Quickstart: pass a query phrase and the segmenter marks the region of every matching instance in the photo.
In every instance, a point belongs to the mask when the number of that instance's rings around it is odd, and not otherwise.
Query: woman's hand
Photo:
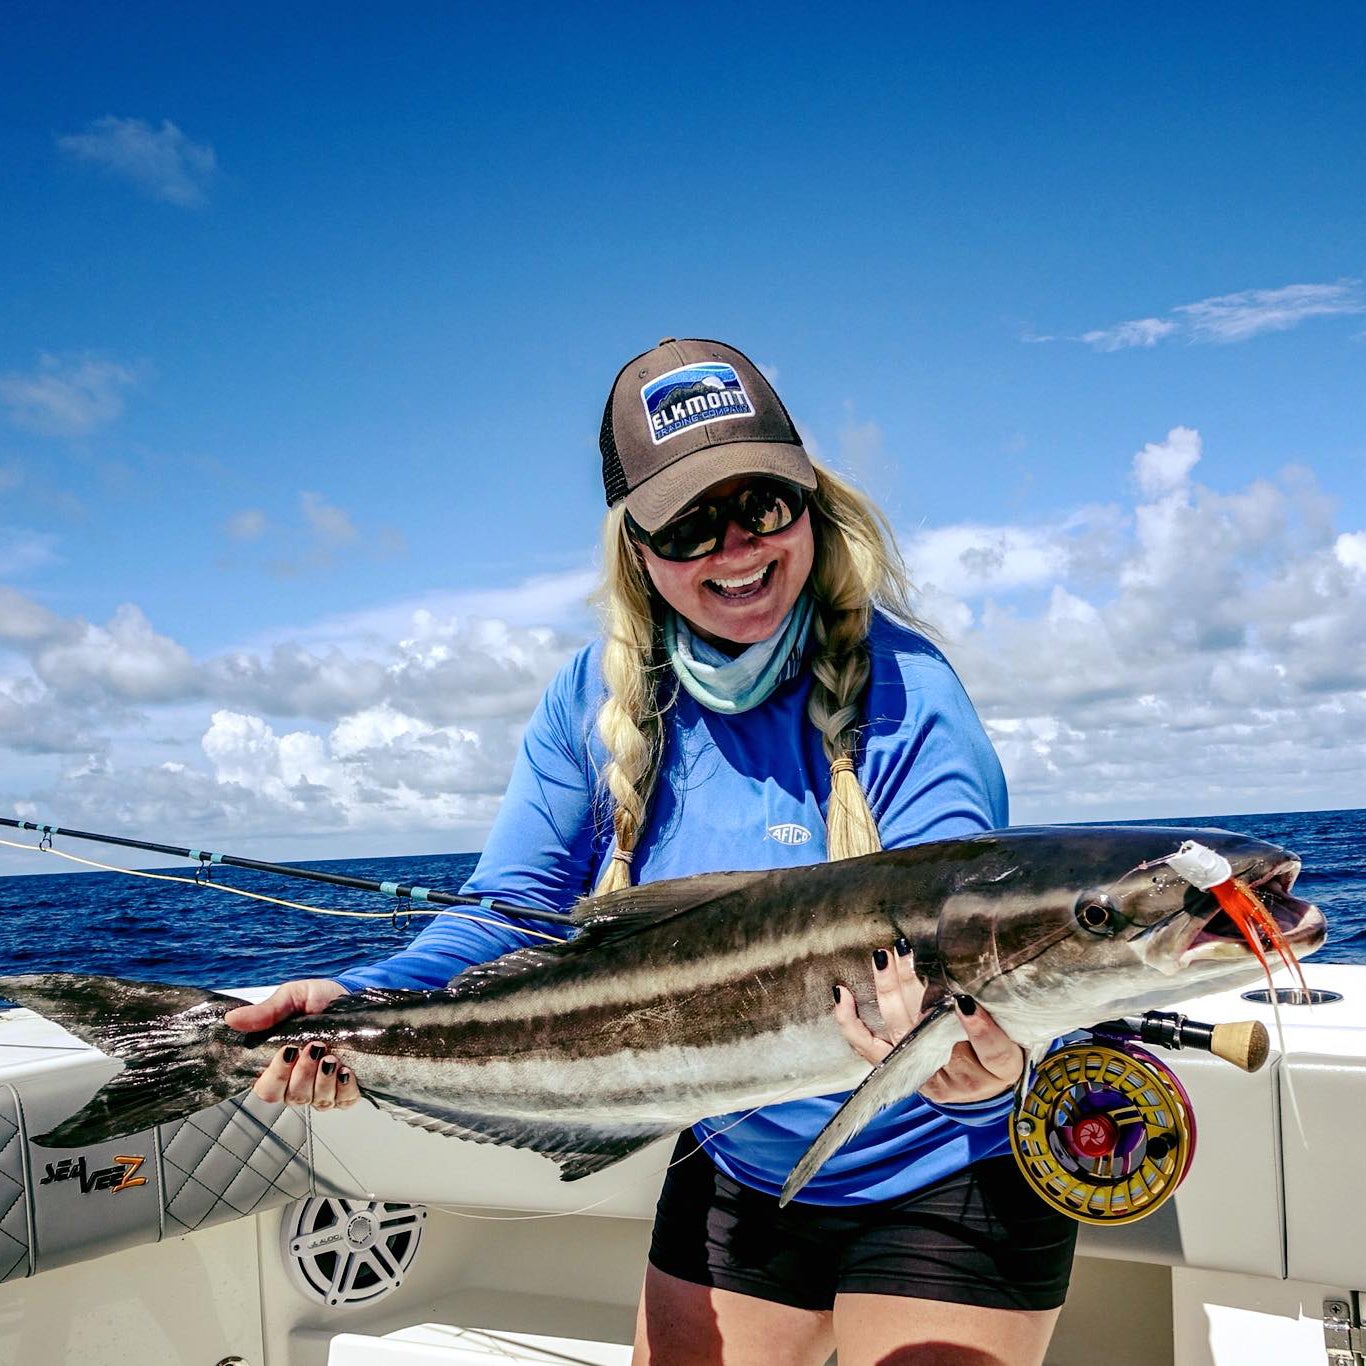
[[[303,1045],[289,1044],[281,1048],[256,1080],[252,1092],[263,1101],[293,1105],[311,1105],[318,1109],[347,1108],[360,1100],[360,1090],[354,1074],[319,1042]],[[269,1030],[281,1021],[298,1014],[319,1014],[329,1003],[347,992],[339,983],[328,979],[299,979],[282,984],[263,1002],[238,1007],[226,1013],[223,1020],[229,1027],[247,1033]]]
[[[955,997],[954,1006],[967,1039],[955,1044],[948,1063],[920,1087],[920,1094],[939,1104],[961,1104],[995,1097],[1013,1086],[1024,1069],[1024,1052],[970,996]],[[853,991],[837,985],[835,1015],[845,1039],[860,1056],[876,1066],[921,1019],[925,986],[916,975],[911,947],[903,938],[892,949],[876,951],[873,956],[874,986],[887,1035],[874,1034],[859,1017]]]

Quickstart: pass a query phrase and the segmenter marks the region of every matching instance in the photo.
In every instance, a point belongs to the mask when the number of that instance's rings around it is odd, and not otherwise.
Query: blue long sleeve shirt
[[[811,678],[805,671],[752,710],[735,716],[712,712],[681,691],[667,714],[662,768],[632,865],[641,883],[709,871],[780,868],[826,860],[825,815],[831,783],[820,735],[805,716]],[[860,734],[859,776],[886,848],[974,834],[1008,824],[1007,798],[1001,767],[966,694],[946,659],[923,636],[877,615],[870,636],[871,673]],[[594,726],[604,694],[600,642],[584,648],[552,681],[527,728],[503,805],[464,893],[560,911],[591,890],[611,849],[610,804],[597,778],[608,758]],[[880,1114],[825,1164],[800,1197],[809,1203],[834,1204],[895,1198],[927,1185],[981,1158],[1007,1151],[1008,1096],[975,1105],[937,1106],[916,1095]],[[744,1117],[719,1115],[696,1128],[718,1166],[739,1182],[773,1193],[845,1097],[837,1095],[775,1104]],[[468,967],[534,941],[520,926],[491,913],[489,925],[438,916],[398,955],[336,978],[351,991],[365,986],[437,988]]]

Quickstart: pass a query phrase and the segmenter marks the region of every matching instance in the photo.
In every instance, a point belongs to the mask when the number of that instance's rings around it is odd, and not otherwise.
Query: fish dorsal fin
[[[475,965],[463,971],[449,986],[456,993],[495,981],[511,981],[584,952],[615,943],[746,888],[770,874],[764,871],[708,873],[632,887],[580,902],[575,911],[578,934],[564,943],[520,949],[485,964]]]
[[[580,902],[573,912],[584,933],[597,943],[655,924],[741,890],[770,875],[770,870],[706,873],[634,886]]]
[[[966,1035],[948,999],[944,998],[892,1050],[870,1073],[823,1128],[787,1178],[779,1202],[785,1205],[809,1182],[826,1160],[883,1109],[911,1095],[948,1061],[953,1045]]]
[[[677,1130],[671,1127],[633,1126],[606,1132],[555,1120],[541,1121],[524,1116],[485,1114],[465,1111],[429,1097],[397,1096],[366,1088],[364,1094],[382,1111],[415,1128],[472,1141],[534,1150],[558,1164],[563,1181],[574,1181],[604,1169]]]

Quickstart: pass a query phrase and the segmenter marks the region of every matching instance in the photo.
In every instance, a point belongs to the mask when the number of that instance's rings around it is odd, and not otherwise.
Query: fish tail
[[[222,1025],[223,1012],[241,1004],[239,1000],[204,990],[121,979],[63,974],[0,977],[0,996],[55,1021],[73,1035],[123,1062],[125,1067],[79,1111],[35,1140],[49,1147],[77,1147],[128,1135],[158,1124],[172,1122],[215,1104],[249,1087],[259,1067],[251,1064],[256,1040]]]

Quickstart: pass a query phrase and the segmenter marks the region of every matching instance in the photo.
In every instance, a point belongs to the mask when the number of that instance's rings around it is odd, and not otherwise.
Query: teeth
[[[711,579],[712,583],[725,590],[734,590],[749,586],[759,581],[766,571],[767,565],[748,577],[732,579]]]

